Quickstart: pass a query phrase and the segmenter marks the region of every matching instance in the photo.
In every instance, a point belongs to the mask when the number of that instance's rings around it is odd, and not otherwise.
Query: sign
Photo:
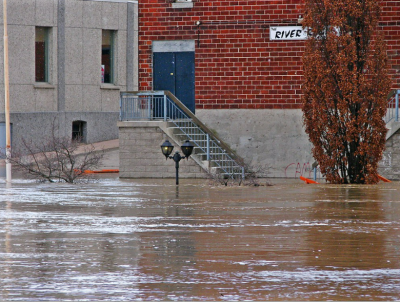
[[[270,40],[306,40],[307,38],[307,32],[301,27],[303,26],[273,26],[275,27],[270,27]]]
[[[101,83],[104,83],[105,79],[105,65],[101,65]]]

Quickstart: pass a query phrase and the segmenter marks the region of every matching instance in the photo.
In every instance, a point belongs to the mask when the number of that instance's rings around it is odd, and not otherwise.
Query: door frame
[[[169,40],[167,41],[152,41],[152,60],[154,60],[154,53],[159,53],[163,52],[168,53],[191,52],[195,53],[195,40]],[[195,93],[195,80],[194,78],[193,88],[193,114],[196,106]],[[152,84],[152,88],[154,91],[154,62],[152,62],[153,69]],[[194,63],[194,76],[195,78],[195,61]]]

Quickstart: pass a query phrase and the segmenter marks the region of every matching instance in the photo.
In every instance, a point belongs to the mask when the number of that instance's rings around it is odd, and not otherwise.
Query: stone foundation
[[[388,139],[386,143],[386,148],[383,154],[383,157],[379,164],[379,168],[378,170],[379,174],[386,178],[390,180],[400,180],[400,129]]]
[[[171,159],[166,160],[161,151],[160,145],[167,139],[175,146],[173,152],[178,151],[183,155],[178,145],[169,136],[168,137],[158,125],[164,122],[118,122],[119,132],[119,136],[120,178],[175,178],[175,162]],[[184,159],[179,162],[180,167],[179,174],[179,178],[206,178],[206,174],[203,170],[193,159],[189,158],[189,160]]]

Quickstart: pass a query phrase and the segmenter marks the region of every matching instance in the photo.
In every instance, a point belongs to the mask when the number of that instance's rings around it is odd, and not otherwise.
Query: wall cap
[[[122,89],[120,87],[113,84],[103,84],[105,83],[101,84],[100,88],[103,89],[114,90],[118,90]]]
[[[43,82],[44,83],[40,82],[37,82],[33,84],[34,88],[39,89],[55,89],[55,86],[49,83]]]

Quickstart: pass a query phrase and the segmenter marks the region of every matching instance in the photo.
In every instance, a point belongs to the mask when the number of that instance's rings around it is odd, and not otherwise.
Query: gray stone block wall
[[[390,180],[400,180],[400,130],[399,130],[387,140],[384,153],[383,152],[383,157],[379,164],[378,173],[384,177]]]
[[[311,145],[302,125],[302,114],[300,110],[216,110],[198,110],[197,117],[214,131],[242,157],[253,166],[264,165],[269,166],[268,177],[275,178],[297,178],[301,175],[312,178],[311,166],[314,161],[311,152]],[[155,178],[173,178],[175,173],[174,162],[170,160],[166,161],[161,153],[160,146],[167,138],[173,142],[159,127],[121,127],[124,123],[128,125],[134,122],[119,122],[120,148],[120,177],[125,178],[140,178],[144,177]],[[400,130],[387,141],[383,159],[379,164],[379,174],[391,180],[400,180]],[[200,178],[206,177],[197,164],[192,160],[181,160],[180,177]],[[319,172],[317,178],[321,177]]]
[[[120,169],[120,178],[175,178],[175,162],[171,159],[166,160],[161,151],[160,145],[167,139],[173,144],[173,140],[166,135],[158,126],[140,127],[130,127],[119,125],[119,147]],[[206,174],[195,161],[190,158],[188,160],[184,159],[179,162],[179,178],[206,178]],[[178,150],[182,154],[179,146],[174,145],[173,153]]]
[[[57,117],[60,130],[64,135],[71,134],[72,121],[81,120],[87,123],[87,142],[91,143],[118,138],[119,92],[138,88],[138,3],[70,0],[13,0],[8,2],[9,65],[10,69],[10,118],[13,129],[13,147],[19,148],[22,136],[39,140],[50,131],[49,121]],[[49,48],[49,83],[35,83],[35,30],[36,26],[50,27]],[[115,30],[117,34],[114,53],[115,75],[115,83],[105,85],[101,83],[101,52],[102,30]],[[4,88],[3,77],[0,77],[0,123],[4,123]],[[4,70],[3,45],[3,36],[0,35],[0,70]],[[0,5],[0,30],[3,31],[3,5]]]
[[[261,109],[257,110],[249,109],[226,109],[221,110],[196,110],[196,116],[212,130],[216,132],[237,154],[243,158],[246,163],[256,168],[259,166],[267,167],[268,177],[281,178],[299,178],[300,175],[307,176],[311,176],[311,172],[306,170],[310,169],[314,159],[311,152],[312,146],[305,131],[303,126],[302,111],[299,109],[285,110],[275,109]]]
[[[40,142],[42,139],[51,134],[54,118],[56,123],[57,133],[63,136],[72,136],[72,122],[77,120],[86,121],[87,123],[86,143],[95,143],[95,142],[111,140],[118,138],[118,129],[117,124],[119,113],[91,113],[71,112],[67,113],[51,112],[44,112],[40,113],[11,113],[10,118],[12,125],[12,149],[18,150],[22,148],[22,139]],[[4,120],[4,114],[0,114],[0,122]]]

